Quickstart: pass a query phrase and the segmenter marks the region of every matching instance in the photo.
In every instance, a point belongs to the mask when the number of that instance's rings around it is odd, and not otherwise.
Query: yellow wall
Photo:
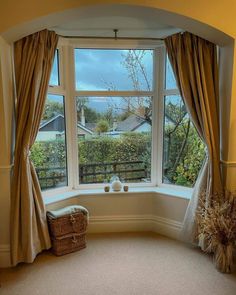
[[[0,209],[1,207],[0,216],[0,265],[9,265],[9,256],[2,255],[9,252],[9,245],[10,232],[9,228],[10,222],[10,218],[9,214],[10,210],[10,185],[11,163],[11,156],[12,142],[11,138],[12,130],[12,122],[13,100],[13,88],[12,69],[11,50],[11,46],[8,44],[0,37],[0,107]]]
[[[232,36],[236,36],[235,16],[236,6],[236,0],[227,0],[223,1],[219,0],[143,0],[131,0],[127,1],[123,0],[65,0],[40,0],[42,1],[34,0],[23,0],[19,1],[13,0],[8,0],[6,1],[1,1],[0,8],[1,13],[0,24],[0,32],[9,29],[9,28],[25,21],[28,21],[41,16],[50,14],[55,12],[82,6],[86,5],[103,4],[130,4],[148,6],[162,9],[180,14],[185,15],[208,24],[219,29]]]

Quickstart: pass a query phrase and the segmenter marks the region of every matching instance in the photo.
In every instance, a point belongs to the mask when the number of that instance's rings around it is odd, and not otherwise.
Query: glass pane
[[[177,86],[173,71],[168,56],[166,56],[166,89],[177,89]]]
[[[151,122],[152,120],[152,97],[76,97],[77,107],[77,120],[79,160],[79,184],[109,182],[112,176],[116,175],[125,182],[137,183],[144,182],[150,182],[151,178],[152,128]]]
[[[49,85],[54,86],[58,86],[60,85],[59,76],[59,55],[58,48],[55,53],[55,55],[52,69],[50,78]]]
[[[186,109],[182,99],[180,96],[165,96],[165,109],[164,132],[163,155],[163,182],[169,184],[174,184],[189,187],[193,187],[203,162],[205,155],[204,151],[205,147],[197,133],[195,127],[191,124],[189,116],[186,111]]]
[[[130,91],[134,90],[141,91],[151,91],[153,87],[153,50],[122,50],[110,49],[112,50],[104,49],[75,49],[75,64],[76,86],[76,90],[105,91]]]
[[[39,180],[42,191],[43,190],[65,186],[68,184],[67,177],[66,143],[65,124],[64,101],[64,97],[60,95],[52,95],[48,94],[45,106],[43,115],[37,137],[35,142],[31,150],[31,158],[35,166],[36,170]]]

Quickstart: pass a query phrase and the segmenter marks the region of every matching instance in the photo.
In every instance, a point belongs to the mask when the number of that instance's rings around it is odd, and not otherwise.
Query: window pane
[[[38,134],[35,142],[31,150],[31,158],[35,166],[39,179],[40,184],[42,191],[50,188],[56,188],[66,186],[68,182],[67,177],[66,144],[65,124],[64,101],[64,97],[60,95],[52,95],[48,94],[45,106],[42,120],[40,126]]]
[[[50,78],[49,85],[54,86],[58,86],[60,85],[59,76],[59,55],[58,48],[55,53],[55,55],[52,69]]]
[[[203,162],[205,154],[204,149],[204,145],[197,133],[195,128],[191,123],[181,96],[165,96],[165,109],[164,132],[163,157],[163,182],[169,184],[174,184],[183,186],[192,187],[195,182]]]
[[[173,71],[168,56],[166,56],[166,89],[177,89],[177,86]]]
[[[152,129],[151,125],[152,115],[152,97],[76,97],[77,107],[79,166],[80,184],[91,183],[101,183],[110,180],[113,175],[117,175],[125,182],[139,183],[142,182],[150,182],[151,172],[151,165]]]
[[[118,50],[114,49],[110,50],[98,49],[75,49],[75,64],[76,86],[76,90],[105,91],[129,91],[134,90],[141,91],[151,91],[153,87],[153,50]]]

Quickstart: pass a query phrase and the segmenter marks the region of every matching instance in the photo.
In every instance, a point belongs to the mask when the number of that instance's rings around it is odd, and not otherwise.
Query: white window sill
[[[53,194],[49,196],[43,196],[44,201],[45,205],[47,205],[58,202],[75,197],[86,196],[98,196],[96,197],[103,196],[110,196],[112,197],[120,195],[126,195],[130,196],[140,194],[151,193],[155,193],[172,197],[174,197],[186,199],[190,199],[192,195],[192,189],[182,189],[184,190],[164,187],[131,187],[128,192],[121,191],[117,192],[112,191],[108,192],[104,192],[103,188],[93,189],[73,190],[64,192],[60,192]]]

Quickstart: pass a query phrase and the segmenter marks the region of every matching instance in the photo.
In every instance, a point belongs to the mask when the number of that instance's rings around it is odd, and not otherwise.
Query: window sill
[[[136,196],[140,194],[145,194],[147,193],[165,195],[170,197],[174,197],[186,199],[190,199],[192,195],[192,189],[179,189],[181,188],[176,189],[164,187],[131,187],[128,192],[121,191],[117,192],[112,191],[108,192],[104,192],[103,188],[95,189],[73,190],[64,192],[56,193],[55,191],[55,195],[45,196],[43,196],[44,201],[45,205],[47,205],[62,201],[68,199],[76,197],[89,196],[95,197],[104,196],[111,196],[111,197],[123,195],[130,196]]]

